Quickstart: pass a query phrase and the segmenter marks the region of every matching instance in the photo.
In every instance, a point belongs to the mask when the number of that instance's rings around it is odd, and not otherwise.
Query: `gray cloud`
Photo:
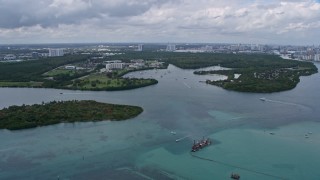
[[[319,42],[320,32],[320,4],[314,0],[301,1],[297,0],[247,0],[241,1],[235,0],[123,0],[0,0],[0,38],[5,42],[74,42],[83,41],[87,42],[100,41],[148,41],[152,42],[161,41],[185,41],[202,41],[215,42],[222,40],[229,42],[235,40],[251,43],[264,42],[269,43],[273,40],[279,42]]]
[[[22,0],[0,0],[0,28],[15,28],[38,25],[45,27],[56,26],[60,24],[78,24],[85,20],[96,19],[102,19],[106,17],[121,18],[140,15],[148,11],[151,7],[160,5],[169,1],[170,0],[162,0],[158,1],[152,0],[147,0],[142,2],[137,0],[96,0]],[[111,18],[107,19],[111,21]]]

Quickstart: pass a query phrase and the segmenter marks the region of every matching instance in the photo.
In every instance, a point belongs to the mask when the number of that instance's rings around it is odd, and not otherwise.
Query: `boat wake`
[[[239,169],[253,173],[262,175],[277,179],[281,179],[285,180],[288,179],[277,175],[267,173],[260,171],[256,171],[258,170],[251,169],[244,167],[232,164],[231,164],[224,162],[209,158],[198,156],[200,155],[197,155],[193,152],[189,152],[189,154],[193,157],[206,161],[212,162],[218,164],[230,167]]]
[[[310,107],[300,104],[288,102],[282,101],[273,100],[264,98],[260,98],[260,100],[267,102],[282,104],[286,105],[299,107],[305,109],[311,109]]]
[[[10,147],[12,148],[0,149],[0,152],[4,152],[13,150],[14,149],[18,149],[15,147]]]
[[[59,94],[68,95],[84,95],[93,94],[91,93],[61,93]]]
[[[179,142],[191,136],[189,135],[175,140],[177,142]]]
[[[191,86],[190,86],[186,83],[185,82],[183,83],[187,88],[191,88]]]

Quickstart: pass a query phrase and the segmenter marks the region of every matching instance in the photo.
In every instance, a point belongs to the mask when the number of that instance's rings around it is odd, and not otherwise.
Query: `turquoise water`
[[[153,77],[160,81],[157,85],[134,90],[117,92],[93,92],[46,89],[0,88],[0,108],[11,105],[32,104],[55,100],[88,99],[104,102],[138,105],[144,107],[144,112],[139,116],[130,120],[119,122],[72,123],[60,124],[19,131],[0,130],[0,179],[229,179],[231,172],[240,173],[242,179],[319,179],[320,152],[320,109],[319,104],[320,96],[318,92],[320,83],[319,74],[308,77],[302,77],[298,86],[293,90],[279,93],[263,94],[240,93],[229,91],[199,82],[208,79],[214,79],[225,78],[221,76],[195,76],[191,70],[182,70],[173,66],[169,66],[168,70],[152,70],[141,73],[136,72],[126,76]],[[214,144],[193,154],[206,160],[200,159],[190,154],[190,149],[194,139],[200,139],[204,136],[212,138]],[[265,97],[267,101],[260,101],[259,97]],[[175,139],[185,138],[177,143]]]
[[[320,147],[320,136],[312,134],[307,140],[303,134],[309,130],[319,130],[319,123],[305,123],[288,126],[273,131],[274,135],[270,135],[270,133],[264,130],[240,129],[225,130],[218,133],[212,134],[209,137],[214,139],[218,144],[208,147],[196,153],[197,156],[214,160],[219,162],[206,161],[194,158],[190,156],[189,152],[184,152],[180,154],[176,154],[171,152],[164,147],[160,147],[151,151],[142,156],[139,161],[140,166],[153,165],[170,172],[178,172],[182,179],[212,179],[213,177],[219,179],[226,179],[232,172],[236,172],[246,179],[318,179],[319,174],[318,169],[320,158],[318,154]]]

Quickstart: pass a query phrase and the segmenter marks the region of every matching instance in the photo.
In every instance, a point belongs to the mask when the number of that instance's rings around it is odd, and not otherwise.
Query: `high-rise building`
[[[50,48],[49,51],[49,57],[62,56],[64,55],[64,53],[63,49],[54,49]]]
[[[166,50],[167,51],[175,51],[176,49],[176,45],[174,44],[168,44]]]
[[[320,61],[320,54],[315,54],[314,59],[314,61]]]
[[[34,59],[38,59],[39,57],[39,53],[37,52],[32,52],[32,58]]]
[[[136,51],[143,51],[143,44],[138,44],[138,50]]]

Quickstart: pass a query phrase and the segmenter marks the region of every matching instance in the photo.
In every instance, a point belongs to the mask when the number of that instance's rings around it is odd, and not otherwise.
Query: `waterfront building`
[[[106,68],[107,71],[117,69],[124,69],[126,65],[127,64],[123,63],[119,60],[114,60],[116,61],[107,61]]]

